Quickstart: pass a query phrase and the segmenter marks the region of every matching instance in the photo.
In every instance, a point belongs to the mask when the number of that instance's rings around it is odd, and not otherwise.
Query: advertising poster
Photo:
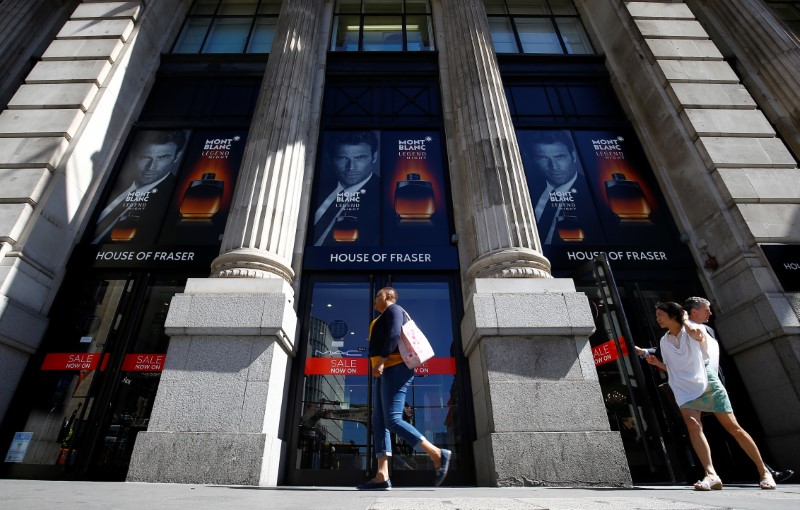
[[[154,242],[159,231],[173,194],[179,169],[185,153],[189,130],[145,130],[137,133],[124,160],[123,164],[114,184],[108,200],[103,207],[95,225],[92,244],[110,243],[115,244],[141,243],[149,244]]]
[[[184,163],[165,217],[161,234],[158,241],[159,245],[218,245],[221,241],[233,197],[233,193],[244,151],[246,133],[241,131],[198,131],[193,133],[184,158]]]
[[[401,246],[406,245],[425,246],[448,245],[450,236],[445,198],[445,187],[440,136],[437,132],[383,132],[382,137],[383,156],[382,167],[384,197],[383,204],[383,246]]]
[[[663,244],[671,239],[670,231],[665,226],[659,201],[655,193],[649,168],[640,155],[621,133],[610,131],[575,131],[574,134],[579,154],[584,163],[598,207],[598,216],[602,221],[608,243],[616,245],[640,245],[648,243]]]
[[[378,131],[333,131],[325,134],[323,139],[320,166],[317,172],[316,200],[311,209],[313,226],[311,245],[316,246],[380,246],[381,178],[380,151],[380,137]]]
[[[545,255],[556,269],[574,269],[604,253],[615,268],[651,268],[691,264],[691,258],[685,247],[680,246],[661,205],[661,200],[650,170],[633,137],[630,142],[619,131],[519,130],[517,134],[539,234]]]
[[[519,131],[517,135],[540,238],[544,246],[564,244],[571,245],[605,244],[606,240],[597,218],[597,211],[586,174],[569,131],[559,130],[557,131]]]

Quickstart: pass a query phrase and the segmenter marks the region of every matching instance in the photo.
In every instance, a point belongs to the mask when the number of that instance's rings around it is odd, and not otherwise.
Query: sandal
[[[776,489],[776,483],[771,473],[767,472],[761,477],[759,485],[761,489],[766,490],[772,490]]]
[[[701,480],[700,480],[694,484],[694,490],[700,491],[721,490],[723,486],[721,479],[716,475],[707,475]]]

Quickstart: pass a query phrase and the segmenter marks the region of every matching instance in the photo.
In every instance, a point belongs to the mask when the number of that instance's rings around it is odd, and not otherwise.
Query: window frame
[[[541,0],[546,3],[549,14],[512,14],[513,8],[509,7],[507,0],[495,0],[502,3],[504,14],[489,14],[488,9],[486,14],[491,32],[491,20],[503,20],[505,25],[510,27],[516,46],[516,52],[498,52],[492,36],[492,44],[497,54],[504,55],[560,55],[564,56],[581,55],[597,55],[596,51],[592,45],[587,33],[573,2],[574,14],[554,14],[551,4],[551,0]],[[556,38],[561,49],[561,53],[548,53],[526,52],[517,24],[517,20],[548,20],[552,33]],[[591,51],[587,53],[571,53],[567,47],[559,22],[565,19],[576,19],[586,38],[586,44]]]
[[[271,25],[277,27],[278,13],[262,13],[262,7],[272,4],[276,5],[276,0],[255,0],[253,14],[219,14],[225,4],[235,0],[216,0],[216,5],[212,13],[194,13],[199,4],[197,0],[193,0],[192,4],[175,41],[170,51],[171,55],[224,55],[253,54],[268,54],[272,48],[272,42],[267,51],[252,51],[253,38],[258,27],[266,20],[275,20]],[[243,42],[241,51],[231,52],[208,51],[208,46],[211,35],[220,22],[227,20],[249,20],[249,27]],[[200,20],[208,20],[202,40],[192,51],[177,51],[182,42],[182,39],[191,23]],[[283,1],[282,0],[277,5],[279,12]]]
[[[402,11],[372,12],[368,10],[367,5],[371,0],[358,0],[359,4],[358,13],[352,12],[338,12],[342,0],[336,0],[334,6],[330,40],[328,47],[328,52],[345,53],[370,53],[377,52],[406,53],[423,53],[436,51],[435,38],[435,30],[432,17],[432,6],[430,0],[412,0],[416,3],[425,2],[425,12],[409,12],[408,5],[409,0],[395,0],[402,5]],[[390,49],[365,49],[365,18],[376,18],[379,17],[399,17],[401,21],[402,48],[398,50]],[[339,20],[341,16],[352,17],[358,17],[359,28],[358,33],[358,43],[356,49],[342,49],[338,47],[336,39],[338,34]],[[408,17],[424,17],[426,21],[426,28],[429,38],[428,49],[410,50],[409,45]],[[416,33],[423,34],[422,29]]]

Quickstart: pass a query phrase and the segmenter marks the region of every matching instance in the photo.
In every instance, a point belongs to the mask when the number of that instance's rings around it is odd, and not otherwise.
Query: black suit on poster
[[[154,242],[170,204],[177,178],[174,174],[168,174],[164,179],[148,190],[147,202],[126,202],[125,197],[131,193],[135,193],[137,189],[130,191],[125,191],[110,201],[109,204],[116,200],[121,199],[116,207],[105,216],[98,220],[93,240],[94,244],[110,242],[113,229],[119,222],[132,214],[137,215],[135,237],[130,241],[136,243],[150,243]]]
[[[332,202],[314,226],[314,246],[353,246],[378,245],[381,216],[380,201],[380,177],[373,173],[365,184],[360,188],[361,195],[358,204],[341,204],[336,201]],[[358,231],[358,237],[356,241],[350,242],[340,242],[335,240],[333,236],[335,223],[341,216],[350,216],[356,219]],[[324,201],[334,190],[330,189],[320,195],[320,200]]]
[[[589,244],[595,241],[600,228],[595,216],[596,214],[590,190],[583,172],[577,172],[575,179],[567,193],[549,193],[547,185],[547,181],[542,179],[535,188],[531,190],[533,207],[536,213],[537,224],[540,240],[546,245],[568,243],[559,237],[558,230],[559,217],[573,216],[583,230],[585,238],[583,242]],[[542,199],[546,193],[548,196],[541,211],[537,210]]]

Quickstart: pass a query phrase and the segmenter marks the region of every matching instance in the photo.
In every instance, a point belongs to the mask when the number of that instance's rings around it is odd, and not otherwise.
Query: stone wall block
[[[722,61],[723,57],[719,50],[713,42],[709,40],[695,40],[689,39],[685,40],[661,39],[646,39],[647,44],[655,58],[674,59],[684,59],[714,61]]]
[[[588,432],[566,432],[538,433],[534,432],[496,433],[487,437],[485,448],[494,461],[494,479],[489,483],[499,486],[628,486],[621,480],[631,479],[619,432],[592,431]],[[596,449],[595,444],[606,444],[608,448]]]
[[[673,83],[669,89],[674,105],[677,109],[705,108],[752,109],[756,108],[756,103],[745,88],[739,84],[678,83]]]
[[[62,136],[71,139],[79,127],[85,115],[80,109],[48,109],[46,110],[5,110],[0,113],[0,136],[14,137],[35,136]]]
[[[706,137],[700,137],[696,143],[709,168],[740,167],[763,168],[792,168],[796,166],[794,158],[779,138]]]
[[[769,204],[738,204],[737,208],[748,225],[754,238],[759,242],[800,242],[800,204]]]
[[[48,47],[42,56],[42,60],[47,61],[55,61],[62,60],[66,61],[98,59],[101,60],[107,60],[114,63],[125,45],[121,39],[69,39],[67,40],[54,40]]]
[[[0,137],[0,166],[21,168],[45,166],[53,169],[66,150],[69,142],[63,137],[10,138]]]
[[[48,320],[44,317],[24,308],[8,297],[0,294],[0,313],[9,320],[0,321],[0,347],[4,344],[11,346],[16,350],[27,355],[35,353],[48,324]],[[0,378],[0,381],[15,381],[15,379]],[[20,370],[25,369],[23,364]]]
[[[3,185],[0,189],[0,201],[5,202],[26,202],[34,205],[40,200],[46,186],[51,176],[51,171],[41,168],[0,168],[0,181]]]
[[[8,109],[32,109],[36,108],[53,109],[79,109],[85,113],[99,90],[95,83],[67,83],[56,86],[48,84],[26,84],[21,86],[9,102]]]
[[[708,137],[720,137],[724,136],[735,137],[775,137],[775,132],[771,125],[760,110],[702,109],[688,109],[682,112],[682,120],[691,134],[695,136]]]
[[[720,168],[716,172],[721,180],[720,189],[728,192],[733,199],[740,203],[756,202],[761,203],[795,203],[800,202],[800,182],[797,169],[793,168]]]
[[[89,82],[101,87],[112,67],[111,63],[106,60],[77,60],[75,61],[42,61],[37,63],[26,79],[26,83],[32,84],[37,83],[58,83]]]
[[[258,485],[266,482],[260,478],[266,451],[272,449],[272,443],[278,439],[259,433],[246,434],[208,433],[188,433],[176,434],[169,432],[147,431],[140,432],[136,439],[135,452],[132,457],[127,480],[131,482],[238,485]]]
[[[494,432],[573,432],[589,430],[609,431],[609,421],[597,382],[573,380],[569,382],[521,381],[496,382],[492,384],[491,390],[494,413]],[[580,403],[580,405],[562,406],[564,401]],[[535,402],[535,412],[532,412],[531,402]]]
[[[125,43],[133,30],[134,26],[134,22],[128,19],[114,20],[95,20],[87,19],[85,20],[73,20],[67,21],[56,37],[58,39],[78,39],[107,38],[120,39]]]
[[[0,280],[2,284],[0,288],[0,293],[11,299],[22,308],[28,310],[32,313],[42,312],[52,282],[50,277],[42,273],[24,259],[16,258],[11,260],[9,265],[0,266]],[[27,331],[37,331],[33,327]]]
[[[663,59],[657,61],[658,68],[660,69],[666,81],[673,83],[686,82],[707,83],[739,84],[738,78],[728,63],[723,61],[676,60],[671,60]]]
[[[5,204],[0,202],[0,240],[12,243],[19,239],[23,229],[34,211],[30,204],[19,203]]]
[[[497,337],[487,341],[483,351],[485,359],[485,367],[488,382],[509,382],[524,383],[532,379],[557,381],[583,379],[574,343],[571,337],[548,336],[531,338],[513,337]]]
[[[636,19],[635,22],[644,37],[650,38],[689,39],[708,39],[708,35],[697,20],[675,20],[663,19],[659,20],[641,19]]]
[[[71,18],[76,20],[81,19],[102,18],[106,19],[125,18],[129,18],[135,20],[138,16],[142,7],[141,2],[137,1],[123,2],[84,2],[79,5],[72,14]]]
[[[694,20],[694,15],[688,6],[681,2],[677,3],[650,2],[646,1],[632,1],[626,3],[627,9],[634,18],[649,18],[682,19]]]

